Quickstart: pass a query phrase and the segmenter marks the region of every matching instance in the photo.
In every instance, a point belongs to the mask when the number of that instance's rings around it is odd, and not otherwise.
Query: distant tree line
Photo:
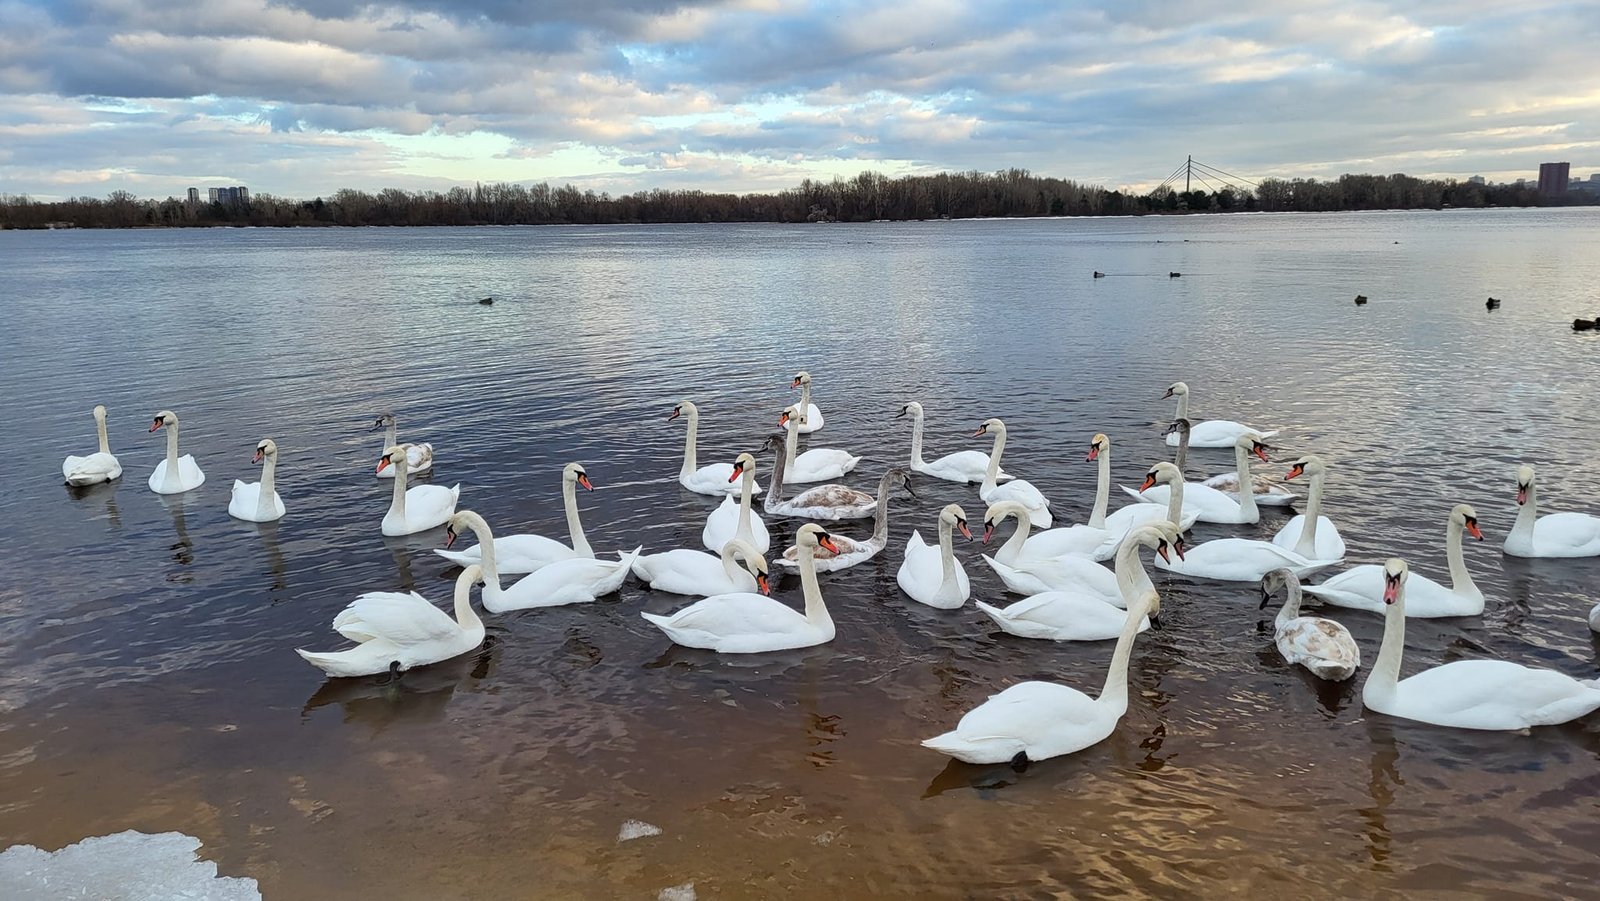
[[[85,197],[43,203],[24,196],[0,195],[0,228],[82,227],[87,228],[250,226],[376,226],[859,221],[1251,211],[1325,211],[1600,203],[1595,194],[1576,192],[1560,199],[1542,198],[1535,189],[1419,179],[1403,175],[1345,175],[1333,181],[1265,179],[1252,190],[1176,191],[1136,195],[1010,169],[991,173],[973,172],[891,177],[874,172],[825,182],[806,179],[798,187],[773,193],[728,194],[691,190],[653,190],[616,196],[566,185],[504,183],[454,188],[446,192],[411,192],[390,188],[374,194],[347,189],[308,201],[255,193],[247,203],[192,203],[175,197],[159,201],[117,191],[104,198]]]

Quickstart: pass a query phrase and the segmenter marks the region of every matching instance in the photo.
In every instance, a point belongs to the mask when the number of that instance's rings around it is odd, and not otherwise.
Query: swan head
[[[1090,446],[1086,457],[1086,461],[1095,461],[1103,453],[1109,453],[1111,443],[1109,437],[1103,433],[1097,433],[1092,437]]]
[[[759,591],[765,595],[770,594],[769,567],[764,557],[748,542],[738,538],[727,541],[721,552],[721,556],[724,560],[737,558],[742,559],[745,567],[756,580]]]
[[[464,584],[468,586],[483,584],[485,581],[483,574],[482,565],[474,563],[467,566],[458,578],[458,584]]]
[[[1318,455],[1307,455],[1291,462],[1291,468],[1284,477],[1286,481],[1302,476],[1315,477],[1324,475],[1327,468],[1323,460]]]
[[[377,415],[376,420],[373,426],[369,431],[374,431],[381,430],[395,423],[395,414],[391,412],[383,412]]]
[[[252,463],[260,463],[265,458],[270,458],[275,459],[278,452],[277,446],[272,439],[263,439],[257,445],[252,459]]]
[[[149,427],[149,432],[155,432],[163,426],[176,426],[178,423],[177,415],[172,411],[168,410],[164,410],[155,414],[153,418],[153,424]]]
[[[919,402],[913,401],[903,405],[896,418],[910,415],[916,418],[920,418],[924,415],[922,406]]]
[[[1518,487],[1516,500],[1519,506],[1525,504],[1529,492],[1533,489],[1535,478],[1535,470],[1531,465],[1523,464],[1519,466],[1517,477]]]
[[[451,548],[456,541],[460,531],[464,529],[470,529],[478,533],[481,537],[490,535],[487,523],[480,515],[471,510],[460,510],[453,514],[446,524],[446,537],[445,550]],[[492,536],[486,542],[492,545],[493,541]]]
[[[1158,484],[1170,485],[1174,483],[1184,481],[1181,473],[1174,464],[1167,462],[1161,462],[1156,464],[1148,470],[1144,481],[1139,490],[1144,491]]]
[[[798,405],[791,405],[783,410],[780,416],[779,422],[779,426],[798,429],[801,412]]]
[[[1395,605],[1403,595],[1403,587],[1409,573],[1409,567],[1402,558],[1390,558],[1385,564],[1383,570],[1384,584],[1383,599],[1386,605]]]
[[[1247,452],[1254,455],[1264,462],[1270,462],[1268,452],[1275,449],[1263,441],[1260,433],[1252,431],[1247,431],[1238,438],[1235,446],[1243,449]]]
[[[667,419],[669,422],[678,418],[682,415],[687,415],[691,417],[697,417],[697,408],[695,404],[689,400],[685,400],[674,407]]]
[[[1258,609],[1265,609],[1274,595],[1279,591],[1290,585],[1298,586],[1299,580],[1293,570],[1287,567],[1282,567],[1268,572],[1262,577],[1261,584],[1262,599]]]
[[[386,449],[379,461],[376,471],[381,472],[391,464],[399,465],[406,463],[409,445],[394,445]]]
[[[566,465],[563,470],[563,483],[575,482],[586,490],[593,491],[594,488],[587,475],[586,470],[582,464],[577,462],[573,462]]]
[[[741,453],[734,462],[732,472],[728,480],[730,483],[737,480],[747,472],[753,472],[755,467],[756,462],[754,456],[748,453]],[[769,445],[773,442],[769,439]]]
[[[1186,547],[1181,536],[1181,530],[1167,519],[1143,525],[1133,530],[1124,540],[1132,540],[1143,546],[1154,548],[1159,556],[1165,561],[1171,563],[1171,553],[1176,553],[1180,560],[1185,558]]]
[[[1188,418],[1181,417],[1174,420],[1168,428],[1163,432],[1163,436],[1171,434],[1185,435],[1191,431],[1192,423]]]
[[[1450,516],[1451,523],[1459,526],[1476,539],[1483,540],[1483,535],[1477,519],[1477,515],[1474,508],[1467,504],[1459,504],[1452,508]]]
[[[107,415],[106,406],[97,404],[92,411],[95,418],[100,421],[103,421]]]
[[[794,375],[790,388],[798,388],[811,385],[811,377],[809,373],[805,371],[801,371]]]
[[[1019,502],[1007,500],[999,502],[989,506],[985,512],[983,543],[987,544],[991,540],[995,530],[1005,518],[1013,516],[1020,516],[1026,512],[1026,508]]]
[[[903,488],[912,497],[918,496],[909,483],[909,472],[903,468],[891,468],[885,472],[880,481],[881,485],[884,489]]]
[[[1163,398],[1180,397],[1185,396],[1189,394],[1189,388],[1185,382],[1179,381],[1170,385],[1163,396]]]
[[[940,524],[947,524],[959,531],[970,541],[972,537],[965,513],[961,506],[957,504],[949,504],[942,509],[940,516]]]
[[[815,550],[818,546],[837,555],[840,551],[830,535],[820,526],[813,523],[807,523],[800,528],[797,533],[797,543],[800,547]]]
[[[1005,435],[1006,427],[1002,420],[995,418],[990,418],[983,422],[974,433],[973,437],[978,437],[991,432],[1001,435]]]

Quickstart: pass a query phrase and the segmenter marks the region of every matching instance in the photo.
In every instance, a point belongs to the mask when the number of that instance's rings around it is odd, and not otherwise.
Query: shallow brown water
[[[923,478],[892,506],[890,552],[822,582],[840,633],[827,647],[741,659],[676,648],[638,615],[687,603],[633,584],[596,604],[492,616],[484,649],[400,680],[325,680],[290,649],[340,647],[331,617],[360,591],[413,587],[444,603],[455,572],[432,554],[442,531],[389,540],[377,533],[390,485],[370,477],[378,448],[369,413],[396,409],[404,436],[436,444],[437,474],[494,523],[560,536],[559,466],[582,459],[599,490],[580,499],[596,549],[694,547],[711,502],[675,483],[683,430],[664,416],[684,396],[702,405],[701,462],[757,448],[806,367],[829,425],[811,443],[866,454],[849,483],[867,487],[909,447],[901,402],[924,402],[931,455],[988,444],[967,437],[989,415],[1011,426],[1006,466],[1043,487],[1067,522],[1086,516],[1095,472],[1082,456],[1094,431],[1112,434],[1116,477],[1127,484],[1158,458],[1172,379],[1193,385],[1195,413],[1282,428],[1280,460],[1315,450],[1331,462],[1328,507],[1358,564],[1396,553],[1441,576],[1443,514],[1461,500],[1476,505],[1489,540],[1467,547],[1467,563],[1490,600],[1482,618],[1411,622],[1405,672],[1459,657],[1499,657],[1593,677],[1597,646],[1586,625],[1600,562],[1503,559],[1517,461],[1541,464],[1541,500],[1553,509],[1600,511],[1592,469],[1600,339],[1570,332],[1573,315],[1600,315],[1600,217],[1589,211],[1501,212],[837,226],[0,234],[11,344],[0,368],[5,566],[0,585],[0,839],[50,848],[127,828],[198,835],[224,874],[257,877],[267,898],[645,897],[691,881],[699,897],[880,896],[1370,895],[1591,896],[1600,864],[1600,718],[1524,736],[1454,732],[1363,713],[1359,684],[1321,685],[1278,659],[1253,587],[1157,577],[1166,628],[1139,638],[1128,715],[1105,743],[1023,771],[954,763],[917,745],[999,688],[1036,677],[1099,692],[1112,646],[1031,642],[997,633],[977,611],[923,609],[900,594],[893,579],[905,539],[953,499],[981,517],[976,491]],[[288,518],[261,528],[226,517],[229,480],[257,478],[248,456],[262,435],[277,438]],[[162,407],[175,408],[208,483],[178,501],[150,494],[143,483],[165,446],[143,430]],[[93,403],[107,403],[124,479],[83,493],[56,485],[60,458],[91,446]],[[979,598],[1005,597],[974,546],[958,547]],[[1382,621],[1335,609],[1373,661]],[[1260,527],[1198,526],[1194,538],[1270,533],[1286,514],[1268,511]],[[662,835],[617,843],[630,818],[660,826]],[[1196,451],[1197,469],[1228,468],[1224,453]],[[792,576],[774,596],[800,603]]]

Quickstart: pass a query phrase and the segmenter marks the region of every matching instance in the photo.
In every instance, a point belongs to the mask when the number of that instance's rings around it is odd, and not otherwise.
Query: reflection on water
[[[1551,510],[1600,510],[1600,487],[1582,475],[1593,454],[1594,340],[1569,331],[1600,277],[1600,217],[1591,210],[856,225],[2,234],[10,343],[0,381],[3,540],[24,566],[0,571],[0,835],[49,848],[131,828],[196,834],[226,874],[256,876],[268,897],[450,898],[490,894],[636,898],[692,881],[702,897],[1296,894],[1359,897],[1416,890],[1565,896],[1592,878],[1600,828],[1579,800],[1600,794],[1600,722],[1509,736],[1458,733],[1365,715],[1356,679],[1328,685],[1280,659],[1254,589],[1158,575],[1165,628],[1139,636],[1129,670],[1130,708],[1111,738],[1074,756],[1015,769],[957,764],[918,746],[989,695],[1029,678],[1100,692],[1112,647],[1025,641],[997,632],[977,610],[933,611],[902,596],[894,575],[913,527],[927,535],[945,502],[982,510],[974,489],[924,478],[891,505],[889,548],[872,562],[820,579],[839,637],[824,647],[733,659],[675,646],[637,614],[678,610],[690,600],[630,584],[600,603],[491,616],[483,649],[400,677],[327,682],[290,649],[333,646],[332,617],[362,591],[411,590],[446,605],[455,570],[433,554],[443,530],[390,539],[378,533],[393,485],[376,477],[371,411],[395,410],[403,439],[434,444],[437,478],[502,530],[565,537],[559,469],[581,459],[600,490],[581,497],[584,526],[596,550],[693,548],[714,502],[676,484],[684,437],[661,416],[686,395],[701,405],[701,462],[758,449],[807,368],[828,427],[808,442],[864,455],[848,484],[867,489],[910,449],[902,404],[924,403],[929,448],[989,450],[971,431],[989,415],[1007,419],[1006,467],[1041,486],[1065,524],[1087,516],[1097,473],[1082,451],[1097,430],[1112,435],[1114,477],[1126,485],[1160,458],[1172,380],[1190,383],[1194,414],[1282,428],[1274,464],[1314,450],[1330,463],[1326,504],[1359,564],[1401,553],[1442,576],[1438,522],[1453,503],[1472,502],[1489,537],[1464,553],[1489,602],[1483,617],[1410,623],[1407,672],[1453,659],[1499,657],[1592,677],[1599,646],[1586,624],[1600,562],[1508,560],[1497,547],[1514,516],[1514,464],[1545,463]],[[292,513],[274,524],[241,524],[225,514],[229,479],[260,477],[236,449],[271,433],[287,455],[277,478]],[[110,442],[130,474],[114,484],[59,491],[59,464],[94,402],[110,408]],[[146,491],[142,477],[161,457],[143,415],[168,405],[184,414],[183,445],[214,481],[175,498]],[[1383,628],[1379,616],[1323,608],[1350,628],[1370,666]],[[61,327],[62,312],[87,295],[117,342]],[[960,544],[976,598],[1006,597],[974,545]],[[1269,535],[1292,511],[1269,509],[1259,527],[1197,526],[1193,539]],[[196,272],[233,276],[192,316]],[[631,818],[661,826],[663,835],[616,845],[617,826]],[[1195,475],[1232,468],[1229,452],[1194,450]],[[496,272],[495,306],[474,302],[485,271]],[[799,580],[785,578],[773,597],[800,607]],[[796,522],[772,519],[775,546],[791,544]],[[836,528],[864,539],[869,520]]]

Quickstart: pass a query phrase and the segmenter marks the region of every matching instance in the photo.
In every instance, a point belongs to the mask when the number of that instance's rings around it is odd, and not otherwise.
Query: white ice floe
[[[113,835],[88,838],[51,853],[30,845],[15,845],[0,853],[0,899],[95,899],[99,901],[261,901],[256,879],[244,877],[218,877],[216,863],[196,858],[201,840],[181,833],[145,834],[132,830]]]
[[[693,881],[663,889],[657,894],[658,901],[696,901],[697,897]]]
[[[639,838],[654,836],[662,834],[662,829],[654,825],[637,820],[630,819],[624,822],[620,828],[617,840],[620,843]]]

